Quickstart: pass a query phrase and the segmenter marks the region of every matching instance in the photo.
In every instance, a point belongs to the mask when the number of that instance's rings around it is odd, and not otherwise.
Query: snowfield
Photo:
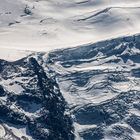
[[[91,43],[112,38],[134,34],[139,33],[140,29],[139,22],[140,24],[140,1],[138,0],[101,0],[74,0],[70,1],[66,0],[29,0],[12,0],[14,1],[6,0],[0,0],[0,48],[5,48],[22,50],[43,51],[49,51],[55,49],[71,47],[79,46],[84,44]],[[12,59],[11,57],[6,59]]]

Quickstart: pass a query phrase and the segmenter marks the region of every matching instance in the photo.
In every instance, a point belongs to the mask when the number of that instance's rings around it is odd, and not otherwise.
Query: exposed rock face
[[[39,140],[73,140],[74,138],[72,122],[71,117],[65,113],[67,105],[64,99],[54,78],[48,78],[42,66],[41,67],[34,57],[27,59],[20,60],[16,62],[12,63],[8,62],[1,64],[1,78],[7,87],[4,88],[8,89],[5,92],[2,86],[0,86],[0,94],[5,97],[0,99],[0,116],[1,124],[5,127],[6,135],[2,138],[5,139],[9,133],[13,139],[27,139],[26,135],[21,137],[15,135],[12,131],[8,130],[9,123],[14,126],[21,126],[26,128],[27,135],[29,133],[32,138]]]

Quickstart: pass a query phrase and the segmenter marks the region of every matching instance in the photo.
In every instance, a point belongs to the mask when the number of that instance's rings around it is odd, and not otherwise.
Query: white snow
[[[77,132],[82,132],[92,128],[96,128],[98,126],[94,125],[81,125],[77,123],[74,123],[75,129],[79,131]]]
[[[19,125],[20,126],[12,126],[9,124],[4,124],[4,126],[10,130],[14,135],[18,137],[22,140],[22,138],[23,136],[29,139],[30,140],[34,140],[28,133],[28,129]]]
[[[135,133],[133,136],[135,140],[139,140],[140,138],[140,133]]]
[[[9,60],[7,61],[12,61],[20,59],[33,53],[34,52],[29,51],[25,50],[27,51],[23,50],[21,50],[9,48],[2,48],[0,45],[0,59]]]
[[[5,134],[5,130],[1,124],[0,127],[0,140]]]
[[[136,109],[133,109],[129,110],[130,113],[140,117],[140,111]]]
[[[1,48],[16,49],[21,50],[44,51],[49,51],[55,49],[66,47],[74,47],[78,45],[85,44],[98,41],[117,37],[126,35],[135,34],[140,32],[140,25],[139,27],[140,19],[140,0],[121,0],[117,1],[111,0],[90,0],[84,3],[80,0],[74,0],[70,1],[66,0],[51,0],[45,1],[13,0],[12,2],[9,0],[0,0],[0,54],[6,51]],[[17,59],[19,56],[28,55],[20,52],[16,58],[15,53],[13,54],[7,50],[4,58],[3,54],[0,58]],[[26,6],[33,13],[30,15],[25,15],[24,10]]]
[[[19,94],[24,90],[21,85],[15,84],[15,83],[11,85],[12,80],[7,79],[9,80],[0,79],[0,84],[4,85],[4,88],[10,92],[12,92],[16,94]]]
[[[98,126],[94,125],[81,125],[75,122],[74,124],[75,132],[75,137],[76,135],[75,140],[83,140],[83,138],[79,136],[79,132],[83,132],[89,129],[96,128]]]

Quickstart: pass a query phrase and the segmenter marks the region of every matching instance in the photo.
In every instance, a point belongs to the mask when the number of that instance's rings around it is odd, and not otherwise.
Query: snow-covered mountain
[[[73,115],[74,125],[75,131],[77,135],[77,139],[92,140],[140,140],[140,121],[139,123],[140,115],[139,109],[140,97],[140,35],[134,36],[114,39],[92,44],[79,47],[56,51],[49,54],[48,57],[49,66],[52,71],[55,71],[58,83],[61,91],[70,108],[70,111]]]
[[[3,60],[0,61],[0,117],[0,136],[3,139],[26,140],[24,139],[47,140],[94,140],[139,140],[140,136],[140,87],[140,37],[138,34],[137,36],[133,36],[114,39],[84,46],[53,51],[48,54],[44,53],[36,53],[14,62],[10,62]]]
[[[28,0],[0,0],[0,140],[140,140],[140,33],[140,0],[87,0]]]

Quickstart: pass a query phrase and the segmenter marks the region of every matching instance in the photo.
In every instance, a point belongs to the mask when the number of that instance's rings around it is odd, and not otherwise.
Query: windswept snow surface
[[[140,19],[140,1],[138,0],[101,0],[64,0],[11,0],[0,0],[0,48],[6,48],[22,50],[45,51],[49,51],[55,49],[66,47],[73,47],[79,45],[117,37],[126,35],[135,34],[140,32],[140,25],[139,27]]]
[[[48,58],[48,66],[50,70],[55,72],[60,89],[63,95],[69,106],[71,113],[73,117],[76,139],[77,140],[140,140],[140,35],[136,36],[132,36],[114,39],[78,47],[59,50],[49,53]]]
[[[29,55],[34,53],[34,52],[27,50],[21,50],[9,48],[0,48],[0,59],[9,60],[10,61],[14,61],[22,58]]]

